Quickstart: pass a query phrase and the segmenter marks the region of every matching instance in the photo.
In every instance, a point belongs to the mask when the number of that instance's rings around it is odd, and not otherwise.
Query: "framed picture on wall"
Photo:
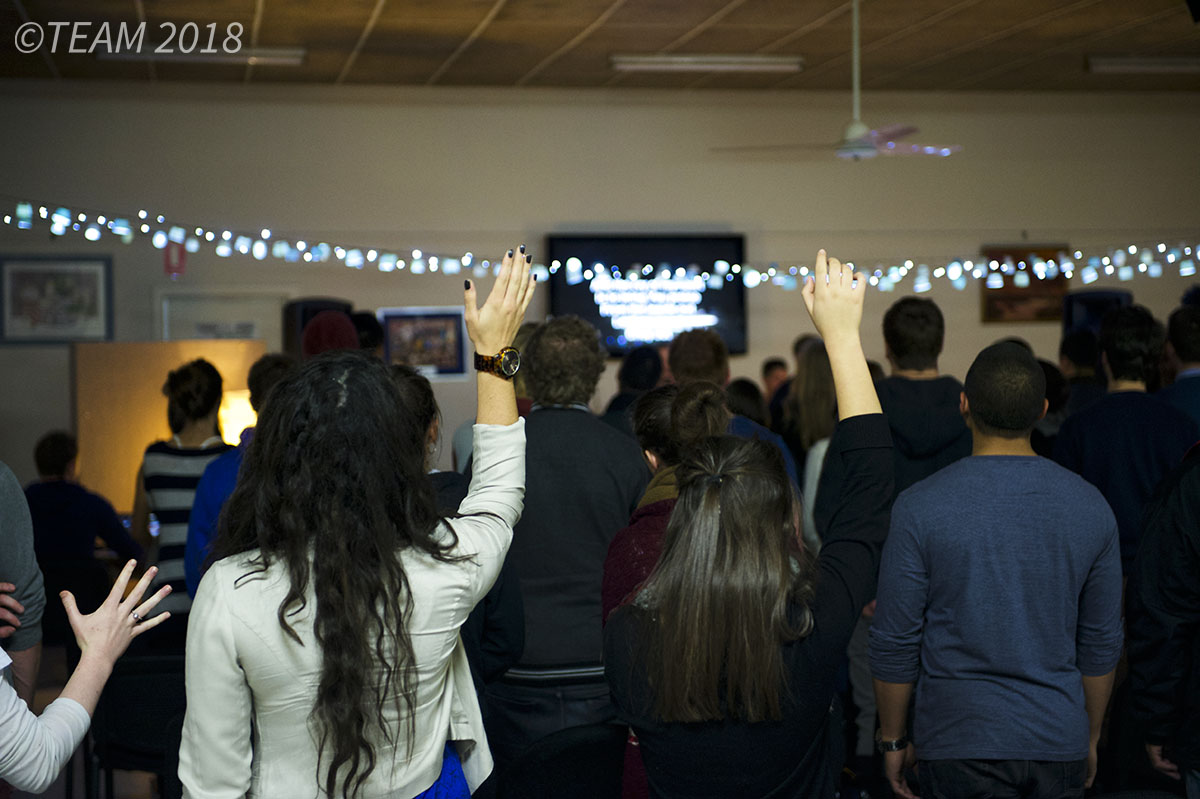
[[[445,307],[402,307],[382,308],[377,311],[377,316],[384,329],[385,361],[390,364],[406,364],[418,369],[431,380],[467,379],[467,338],[463,308],[459,306]]]
[[[0,340],[7,343],[44,343],[110,340],[113,336],[112,285],[111,258],[106,256],[0,256]]]
[[[1062,319],[1063,300],[1069,289],[1068,280],[1060,274],[1039,280],[1032,274],[1032,262],[1036,259],[1048,261],[1060,258],[1062,253],[1068,250],[1068,244],[1037,245],[989,245],[982,248],[981,255],[985,262],[996,261],[1002,263],[1010,261],[1017,270],[1012,275],[993,270],[986,281],[980,281],[981,319],[983,323],[1002,322],[1056,322]]]

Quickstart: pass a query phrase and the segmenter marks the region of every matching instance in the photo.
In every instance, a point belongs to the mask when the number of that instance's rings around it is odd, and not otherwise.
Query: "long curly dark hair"
[[[406,744],[410,753],[414,731],[415,666],[413,649],[406,625],[414,604],[399,553],[410,546],[444,561],[457,560],[447,552],[457,543],[452,535],[440,541],[433,536],[438,520],[433,492],[422,465],[427,428],[403,407],[400,396],[383,363],[360,352],[335,351],[313,359],[275,385],[245,455],[237,487],[224,510],[210,561],[256,550],[248,577],[281,562],[287,569],[291,587],[277,611],[280,625],[296,642],[304,644],[287,618],[304,607],[310,579],[316,596],[314,632],[323,654],[321,675],[311,719],[318,737],[324,791],[331,796],[356,796],[376,766],[376,741],[394,744],[400,730],[388,729],[382,710],[391,703],[406,720]]]

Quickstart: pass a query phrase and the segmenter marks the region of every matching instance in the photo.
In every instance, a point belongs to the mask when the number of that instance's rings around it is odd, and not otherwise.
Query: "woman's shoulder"
[[[202,582],[211,582],[211,589],[225,592],[242,590],[249,586],[253,586],[252,590],[261,590],[286,578],[286,568],[277,560],[264,565],[258,548],[226,557],[217,561],[205,572]]]

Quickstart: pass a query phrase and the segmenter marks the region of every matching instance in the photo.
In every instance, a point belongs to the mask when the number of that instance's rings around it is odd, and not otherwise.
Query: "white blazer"
[[[218,561],[203,577],[191,609],[186,650],[187,711],[178,768],[186,798],[209,799],[252,796],[273,799],[323,798],[323,771],[318,771],[318,740],[309,721],[320,677],[322,655],[312,630],[316,603],[311,581],[306,608],[288,619],[305,645],[300,645],[281,628],[276,614],[289,586],[285,565],[275,562],[266,572],[243,579],[257,550]],[[493,764],[484,733],[480,711],[459,629],[496,579],[522,509],[525,477],[524,419],[510,426],[474,425],[474,475],[459,518],[447,520],[441,531],[446,536],[450,527],[459,539],[453,554],[471,555],[471,560],[448,564],[411,549],[400,552],[415,604],[407,624],[416,664],[415,730],[411,757],[406,756],[405,724],[394,702],[385,702],[384,715],[398,742],[395,747],[375,741],[377,764],[360,795],[362,799],[410,799],[430,787],[439,775],[446,740],[455,741],[472,792],[489,775]]]

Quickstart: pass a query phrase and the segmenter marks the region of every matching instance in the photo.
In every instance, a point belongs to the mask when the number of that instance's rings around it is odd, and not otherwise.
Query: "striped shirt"
[[[207,465],[218,456],[233,448],[227,444],[202,449],[177,447],[167,442],[156,442],[146,449],[142,466],[143,488],[147,496],[149,510],[155,515],[159,524],[157,564],[159,572],[148,594],[165,584],[172,585],[172,592],[157,608],[175,614],[188,612],[191,603],[186,588],[184,564],[188,526],[196,488]]]

